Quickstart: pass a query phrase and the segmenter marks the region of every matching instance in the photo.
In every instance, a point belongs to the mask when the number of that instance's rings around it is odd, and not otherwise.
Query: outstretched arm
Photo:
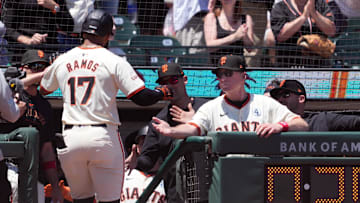
[[[299,117],[298,117],[294,119],[293,119],[287,123],[288,122],[271,123],[273,124],[268,123],[266,124],[262,124],[256,129],[256,133],[261,137],[263,137],[267,138],[273,134],[289,131],[308,131],[309,127],[306,121]]]
[[[130,99],[135,103],[142,106],[146,106],[154,104],[159,101],[162,100],[168,100],[172,98],[172,91],[166,85],[162,85],[155,88],[155,90],[153,90],[146,88],[143,89],[134,95],[128,98]]]
[[[154,129],[160,133],[162,135],[178,139],[183,139],[189,136],[194,136],[198,135],[198,132],[196,127],[189,124],[182,124],[172,127],[165,121],[162,120],[156,117],[154,117],[151,119],[155,122],[151,125],[153,125]]]

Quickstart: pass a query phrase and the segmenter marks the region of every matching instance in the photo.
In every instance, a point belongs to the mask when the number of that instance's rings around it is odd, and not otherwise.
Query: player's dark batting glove
[[[164,85],[160,85],[156,87],[155,86],[155,90],[159,91],[164,95],[162,99],[165,100],[171,100],[173,98],[173,94],[171,89],[168,86]]]
[[[58,57],[59,56],[62,54],[59,52],[55,52],[51,54],[50,53],[49,59],[49,63],[52,64]]]

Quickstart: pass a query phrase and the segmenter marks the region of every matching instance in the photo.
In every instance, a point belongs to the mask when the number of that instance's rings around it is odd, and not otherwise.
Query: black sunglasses
[[[36,72],[44,70],[48,65],[49,64],[39,63],[33,63],[26,65],[31,69]]]
[[[233,72],[237,72],[236,71],[225,69],[223,70],[217,70],[216,69],[215,74],[217,78],[221,78],[223,76],[227,77],[231,77],[233,74]]]
[[[290,97],[291,94],[300,95],[290,91],[285,91],[283,92],[282,92],[274,96],[275,99],[277,100],[281,98],[287,99],[286,98]]]
[[[171,76],[173,77],[168,78],[170,79],[164,80],[159,81],[159,84],[162,85],[172,84],[173,85],[177,84],[179,81],[179,80],[178,76]]]

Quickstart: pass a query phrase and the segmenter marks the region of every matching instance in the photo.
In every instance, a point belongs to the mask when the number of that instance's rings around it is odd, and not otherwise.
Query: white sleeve
[[[193,117],[188,123],[198,128],[199,134],[201,135],[208,134],[206,133],[210,130],[211,124],[210,124],[212,120],[211,117],[212,109],[211,111],[211,106],[209,102],[207,102],[200,107]]]
[[[270,105],[274,107],[273,110],[272,115],[271,113],[273,123],[275,123],[283,121],[288,122],[296,118],[300,118],[300,116],[292,112],[284,105],[283,105],[277,101],[271,98],[270,98],[272,102],[271,103]]]
[[[118,87],[124,94],[128,97],[144,87],[146,87],[144,83],[137,74],[133,68],[128,62],[124,61],[121,62],[116,64],[115,73],[115,80]]]
[[[4,73],[0,71],[0,98],[2,102],[1,103],[5,105],[0,105],[0,117],[10,122],[15,122],[20,116],[20,111],[18,107],[15,103],[13,98],[11,90],[8,85],[3,74]]]
[[[55,68],[56,60],[53,64],[48,67],[41,81],[40,86],[41,88],[50,93],[58,89],[59,87],[58,81],[56,77],[56,66]]]

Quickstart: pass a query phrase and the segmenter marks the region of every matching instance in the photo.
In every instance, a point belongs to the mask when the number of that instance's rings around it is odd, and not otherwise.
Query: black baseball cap
[[[218,65],[217,69],[219,69],[221,68],[236,71],[245,71],[247,65],[246,64],[245,59],[243,56],[237,55],[227,55],[221,57],[218,63]],[[213,70],[213,72],[214,74],[215,70]]]
[[[173,63],[167,63],[158,68],[158,79],[156,81],[158,84],[164,77],[171,76],[183,76],[184,74],[183,70],[182,69],[179,64]]]
[[[43,62],[47,64],[49,64],[48,57],[46,57],[45,53],[41,50],[27,50],[23,55],[21,61],[21,65],[25,65],[37,62]]]
[[[306,92],[304,87],[303,84],[296,80],[284,80],[280,83],[279,87],[275,88],[270,91],[270,95],[274,98],[278,95],[281,90],[287,90],[296,94],[301,95],[305,95],[305,99],[306,97]]]
[[[146,136],[149,128],[148,125],[147,125],[137,130],[132,132],[125,137],[125,147],[127,150],[131,150],[133,144],[138,144],[140,137],[145,136]]]
[[[134,140],[137,145],[139,143],[139,139],[144,136],[146,136],[149,129],[148,125],[145,126],[138,130],[138,131],[136,135]]]
[[[280,81],[276,79],[274,80],[272,80],[267,86],[264,92],[265,93],[270,93],[271,90],[279,87],[280,83]]]

